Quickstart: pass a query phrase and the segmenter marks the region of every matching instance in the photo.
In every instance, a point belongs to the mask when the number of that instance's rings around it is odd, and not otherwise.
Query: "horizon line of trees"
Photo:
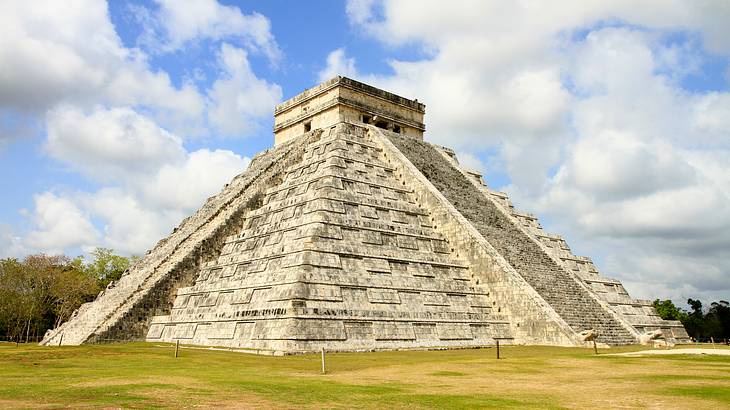
[[[97,294],[111,282],[119,279],[135,260],[134,256],[130,258],[114,254],[113,249],[97,248],[89,254],[91,260],[87,261],[82,255],[72,259],[64,255],[52,255],[40,254],[30,255],[21,260],[14,258],[0,259],[0,339],[15,341],[38,341],[50,329],[57,327],[70,318],[74,311],[86,302],[93,301]]]
[[[701,301],[690,298],[686,301],[690,309],[686,310],[678,307],[670,300],[661,300],[657,299],[653,301],[653,305],[660,317],[666,320],[677,320],[682,323],[690,337],[697,341],[708,341],[712,339],[718,342],[727,342],[730,338],[730,305],[728,301],[722,300],[711,303],[709,308],[705,309]]]

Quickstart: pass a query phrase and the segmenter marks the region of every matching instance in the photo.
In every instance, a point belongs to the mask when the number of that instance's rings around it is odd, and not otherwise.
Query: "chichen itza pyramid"
[[[249,167],[190,216],[93,302],[84,304],[69,321],[45,335],[44,345],[73,345],[114,340],[145,340],[251,349],[261,353],[311,352],[323,348],[340,351],[481,346],[496,343],[582,346],[581,331],[594,328],[600,342],[612,345],[635,343],[643,332],[661,329],[667,339],[688,339],[680,322],[661,320],[648,301],[631,298],[619,281],[601,275],[589,258],[572,254],[563,237],[543,231],[535,216],[515,210],[506,194],[488,189],[479,174],[462,168],[452,150],[423,141],[425,105],[344,77],[335,77],[275,107],[274,147],[255,156]]]

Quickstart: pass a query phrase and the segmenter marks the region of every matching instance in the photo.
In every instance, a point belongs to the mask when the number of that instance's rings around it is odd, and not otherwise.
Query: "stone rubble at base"
[[[157,245],[127,273],[93,302],[83,305],[71,320],[47,334],[42,345],[71,345],[118,340],[147,340],[292,353],[326,350],[349,351],[395,349],[478,347],[496,343],[582,345],[581,332],[594,329],[601,344],[635,344],[644,332],[660,329],[669,341],[684,341],[689,338],[679,322],[661,320],[648,301],[632,299],[618,281],[602,276],[588,258],[573,255],[562,237],[544,232],[535,217],[516,211],[505,194],[487,189],[478,173],[461,168],[453,151],[422,141],[424,105],[343,77],[336,77],[277,106],[276,146],[256,156],[249,167]]]

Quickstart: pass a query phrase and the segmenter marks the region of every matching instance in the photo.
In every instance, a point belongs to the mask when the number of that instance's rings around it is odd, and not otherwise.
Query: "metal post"
[[[326,368],[325,353],[325,349],[323,346],[321,349],[321,358],[322,370],[322,374],[326,374]]]
[[[175,352],[174,357],[177,358],[178,356],[179,347],[180,341],[178,340],[176,340]]]
[[[500,343],[499,339],[495,339],[496,341],[496,353],[497,359],[500,359]]]
[[[714,350],[715,348],[715,346],[714,337],[711,336],[710,338],[713,348]]]
[[[595,337],[593,340],[594,353],[597,355],[598,355],[597,345],[596,342]]]
[[[64,334],[62,333],[60,337],[59,343],[58,346],[61,346],[62,344],[62,342]]]

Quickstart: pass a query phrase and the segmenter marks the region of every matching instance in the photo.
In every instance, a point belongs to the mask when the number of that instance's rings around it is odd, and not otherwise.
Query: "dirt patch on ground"
[[[116,386],[135,385],[158,384],[167,384],[179,386],[194,387],[202,387],[208,384],[201,383],[195,378],[191,377],[169,376],[165,376],[164,378],[154,377],[141,377],[137,379],[119,378],[108,378],[82,382],[73,384],[74,387],[99,387]]]
[[[5,409],[18,409],[41,408],[57,408],[58,406],[43,404],[28,400],[12,400],[0,399],[0,408]]]
[[[509,359],[461,363],[427,363],[389,366],[385,369],[369,369],[330,376],[335,380],[366,385],[385,383],[405,383],[413,393],[425,393],[437,391],[442,394],[465,395],[481,394],[505,397],[537,397],[543,396],[556,398],[559,406],[574,408],[594,407],[599,408],[678,408],[677,398],[660,392],[657,386],[697,386],[710,384],[703,377],[729,377],[719,369],[715,372],[695,371],[682,362],[672,363],[636,360],[626,363],[617,363],[605,358],[595,360],[580,358],[558,358],[539,363],[522,363],[517,359]],[[693,408],[717,408],[717,404],[684,396],[680,402]],[[666,380],[656,383],[651,377],[668,373],[677,375],[676,381]],[[696,380],[686,380],[681,376],[697,376]]]
[[[144,396],[150,397],[165,407],[207,409],[227,410],[230,409],[285,409],[294,408],[266,400],[259,396],[251,394],[215,394],[213,397],[202,399],[198,397],[194,400],[182,400],[177,396],[176,392],[164,389],[146,389],[141,392]]]

